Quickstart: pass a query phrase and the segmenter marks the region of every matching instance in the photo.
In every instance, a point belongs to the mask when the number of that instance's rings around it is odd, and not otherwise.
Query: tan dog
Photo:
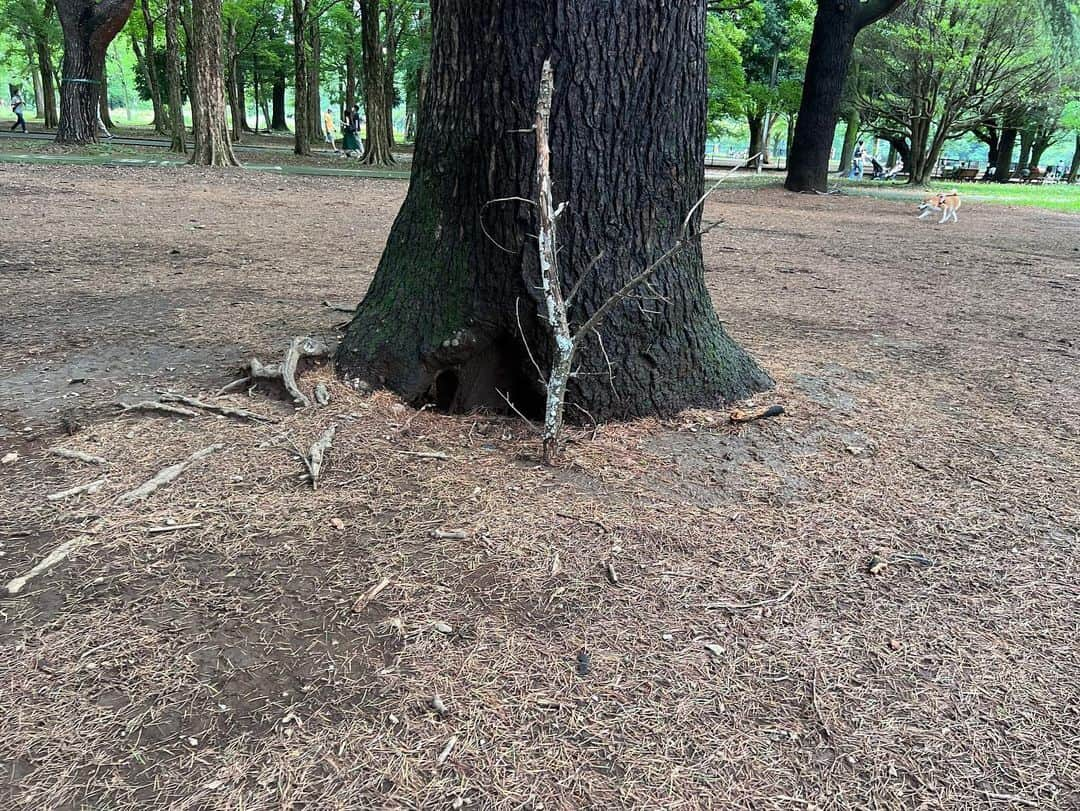
[[[926,199],[918,206],[921,213],[917,219],[923,219],[935,212],[940,211],[944,212],[939,224],[944,224],[951,218],[954,222],[958,222],[957,212],[961,204],[960,196],[956,190],[934,194]]]

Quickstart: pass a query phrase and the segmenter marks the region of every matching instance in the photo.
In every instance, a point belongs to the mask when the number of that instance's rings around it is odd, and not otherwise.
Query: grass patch
[[[933,182],[928,188],[914,187],[903,184],[866,181],[852,181],[844,179],[838,184],[845,193],[895,200],[917,200],[932,192],[958,189],[966,200],[982,203],[1038,208],[1069,213],[1080,213],[1080,184],[1057,183],[1048,185],[1024,184],[965,183],[961,184]]]

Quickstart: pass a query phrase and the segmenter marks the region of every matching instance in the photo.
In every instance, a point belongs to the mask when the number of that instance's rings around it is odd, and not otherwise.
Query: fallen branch
[[[326,300],[322,301],[322,306],[334,311],[346,313],[350,314],[354,314],[356,309],[355,307],[347,307],[333,304]]]
[[[82,494],[94,494],[100,491],[106,482],[106,478],[102,478],[62,491],[45,496],[48,501],[59,501]]]
[[[330,450],[338,426],[330,426],[316,442],[312,444],[307,455],[300,455],[307,469],[313,489],[317,489],[317,485],[326,454]]]
[[[50,450],[50,454],[64,458],[71,459],[84,462],[90,464],[103,465],[107,464],[107,460],[102,457],[66,448],[54,448]]]
[[[81,548],[96,542],[92,534],[78,536],[66,541],[56,548],[24,575],[13,579],[7,583],[6,590],[9,596],[15,596],[23,590],[29,581],[66,559],[69,555]],[[93,528],[90,533],[97,532]]]
[[[793,594],[796,587],[792,586],[786,591],[774,598],[770,598],[750,603],[736,604],[720,603],[704,606],[710,610],[726,610],[731,611],[744,610],[748,610],[756,608],[781,604],[787,601]]]
[[[224,444],[215,444],[194,453],[185,460],[165,468],[138,487],[118,497],[118,504],[129,504],[145,499],[157,490],[175,480],[192,465],[224,447]]]
[[[160,401],[164,403],[181,403],[185,405],[226,416],[258,422],[274,423],[279,422],[277,418],[265,416],[251,411],[230,406],[204,402],[196,398],[169,392],[160,393]]]
[[[123,413],[130,411],[157,411],[180,416],[192,417],[199,416],[199,413],[193,410],[160,402],[152,401],[141,401],[141,402],[130,404],[122,402],[119,403]]]

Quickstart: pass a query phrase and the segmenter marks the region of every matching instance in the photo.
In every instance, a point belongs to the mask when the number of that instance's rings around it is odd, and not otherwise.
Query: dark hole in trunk
[[[497,341],[468,358],[458,366],[449,367],[438,372],[430,389],[422,401],[432,404],[443,413],[466,413],[474,411],[485,411],[502,414],[515,413],[508,405],[504,395],[522,415],[534,420],[543,420],[545,400],[541,385],[536,379],[536,372],[528,358],[512,339],[503,341]]]

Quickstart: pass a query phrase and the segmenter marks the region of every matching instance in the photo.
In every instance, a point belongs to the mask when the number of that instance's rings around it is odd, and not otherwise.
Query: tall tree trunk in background
[[[971,133],[979,140],[986,144],[988,149],[987,164],[988,167],[997,165],[1000,139],[1000,135],[995,121],[991,120],[986,122],[983,128],[974,128]]]
[[[247,107],[246,100],[246,86],[245,73],[239,57],[235,61],[235,89],[238,109],[240,117],[241,127],[242,132],[252,133],[254,131],[250,125],[246,116]]]
[[[144,35],[143,39],[144,53],[140,60],[144,67],[144,74],[150,94],[153,108],[154,118],[153,124],[155,131],[161,134],[166,134],[166,118],[161,91],[161,85],[157,71],[157,62],[155,56],[155,22],[149,6],[149,0],[139,0],[144,23]],[[133,47],[138,43],[133,33],[132,38]]]
[[[345,61],[345,83],[343,104],[347,110],[351,110],[356,103],[357,80],[355,52],[351,40],[347,45]]]
[[[41,76],[44,107],[44,127],[49,128],[57,127],[59,121],[59,114],[57,106],[55,69],[50,48],[46,29],[42,26],[34,29],[34,47]],[[43,23],[48,23],[55,11],[55,3],[51,0],[46,0],[42,17]]]
[[[764,115],[756,113],[747,115],[747,120],[749,132],[748,150],[747,154],[752,160],[748,161],[747,166],[757,166],[757,161],[754,156],[764,152],[763,137],[764,139]]]
[[[192,19],[193,15],[191,4],[191,0],[179,0],[182,4],[180,17],[185,35],[185,70],[192,123],[191,121],[192,149],[198,149],[198,132],[195,125],[199,101],[196,77],[196,50]]]
[[[867,0],[863,3],[852,0],[821,0],[818,4],[810,46],[802,97],[793,140],[785,187],[792,191],[826,191],[830,158],[838,113],[856,35],[864,28],[893,11],[904,0]]]
[[[44,98],[40,69],[37,63],[36,52],[30,39],[24,40],[26,60],[31,74],[32,84],[33,100],[36,118],[43,118]]]
[[[280,69],[275,73],[272,88],[272,113],[270,127],[272,131],[282,132],[288,130],[286,111],[286,77],[284,69]]]
[[[387,119],[390,114],[386,107],[384,70],[385,66],[382,50],[383,44],[379,28],[380,0],[356,0],[361,9],[362,55],[366,127],[365,150],[361,161],[366,164],[380,166],[393,165],[395,161],[387,135],[388,130]]]
[[[1067,180],[1070,184],[1076,182],[1080,171],[1080,132],[1077,132],[1074,148],[1074,152]]]
[[[392,150],[395,144],[395,138],[393,120],[393,113],[395,98],[395,79],[397,50],[400,33],[399,23],[394,17],[395,4],[391,2],[386,6],[385,23],[384,66],[383,70],[384,78],[383,91],[385,95],[387,142]]]
[[[196,94],[199,100],[194,121],[196,141],[191,160],[194,165],[213,166],[238,166],[230,141],[227,122],[222,63],[222,13],[221,0],[194,0],[192,7],[192,24],[195,52]]]
[[[96,142],[100,99],[103,93],[107,96],[107,88],[102,86],[106,48],[124,25],[132,9],[133,0],[57,0],[56,5],[64,38],[60,119],[56,139],[58,143],[81,144]]]
[[[169,133],[171,137],[170,151],[180,154],[186,154],[185,131],[182,102],[182,86],[183,82],[180,55],[179,29],[180,25],[180,0],[167,0],[166,15],[166,54],[168,77],[168,91]]]
[[[1031,164],[1032,148],[1034,140],[1034,132],[1029,129],[1024,129],[1019,132],[1020,150],[1019,157],[1017,163],[1019,169],[1029,168]]]
[[[443,0],[434,6],[431,81],[420,123],[409,191],[391,232],[374,279],[337,352],[339,373],[390,387],[414,403],[431,399],[452,410],[505,406],[501,391],[526,413],[542,412],[544,393],[524,346],[548,369],[553,356],[551,331],[541,314],[535,208],[511,202],[483,208],[498,197],[536,198],[536,144],[532,134],[507,131],[530,126],[543,62],[550,56],[556,75],[550,141],[554,182],[567,213],[558,221],[562,282],[568,290],[600,256],[571,303],[570,321],[580,325],[629,280],[676,243],[684,220],[702,193],[706,105],[704,4],[673,0],[624,0],[598,18],[593,0],[564,0],[552,14],[545,5],[494,0]],[[657,299],[643,307],[640,300],[621,300],[599,327],[602,343],[594,336],[583,344],[568,392],[568,414],[602,420],[671,413],[691,405],[714,405],[765,388],[771,381],[722,329],[705,286],[700,240],[694,239],[658,266],[651,280]],[[698,227],[700,210],[690,217],[690,229]]]
[[[844,140],[842,146],[838,171],[839,175],[846,175],[850,169],[853,158],[854,150],[857,144],[858,134],[861,124],[861,117],[858,109],[854,105],[847,115]]]
[[[1007,120],[1002,127],[994,180],[999,183],[1008,183],[1012,175],[1013,155],[1018,135],[1018,129]]]
[[[308,66],[310,55],[307,39],[308,28],[307,24],[308,6],[307,0],[292,0],[292,12],[294,48],[294,153],[298,155],[311,155],[309,118],[310,112],[310,105],[308,85],[310,78],[310,70]]]
[[[99,84],[101,89],[99,96],[99,121],[108,131],[116,126],[111,118],[111,110],[109,98],[109,86],[107,66],[104,59],[101,68]]]
[[[238,59],[236,43],[236,25],[235,20],[231,19],[226,23],[225,48],[225,56],[226,62],[225,75],[226,95],[230,112],[230,116],[232,127],[232,142],[237,143],[241,141],[244,129],[244,115],[240,103],[238,83]]]
[[[308,85],[308,111],[309,139],[311,143],[319,143],[323,137],[320,88],[321,34],[318,18],[311,15],[309,8],[308,14],[310,18],[309,29],[310,57],[308,61],[309,76]]]

